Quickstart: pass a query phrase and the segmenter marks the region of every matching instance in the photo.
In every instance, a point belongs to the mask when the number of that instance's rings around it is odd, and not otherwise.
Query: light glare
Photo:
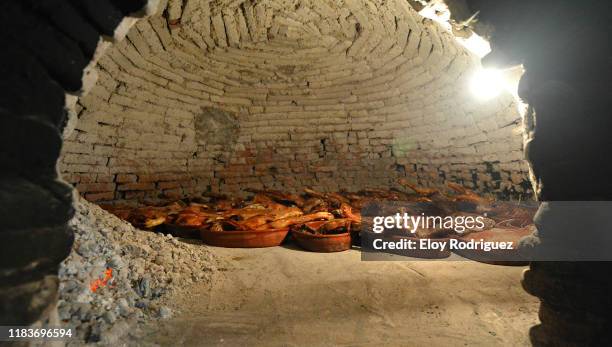
[[[482,58],[491,52],[490,43],[482,37],[476,34],[477,33],[472,33],[470,37],[468,38],[457,37],[457,40],[465,47],[470,51],[475,54],[479,57]]]
[[[499,95],[506,87],[504,77],[501,71],[496,69],[482,69],[477,71],[472,78],[471,85],[471,92],[477,97],[482,100],[489,100]]]

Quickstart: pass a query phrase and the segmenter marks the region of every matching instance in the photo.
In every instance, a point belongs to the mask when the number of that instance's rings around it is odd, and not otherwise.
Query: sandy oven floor
[[[211,285],[194,285],[169,298],[175,313],[173,317],[144,328],[145,337],[138,341],[144,344],[200,346],[308,346],[331,345],[370,346],[388,345],[399,346],[511,346],[528,345],[527,330],[537,322],[538,301],[524,292],[519,284],[523,267],[502,267],[466,261],[363,262],[358,251],[329,254],[319,254],[283,247],[261,249],[237,249],[211,248],[227,267],[214,276]]]

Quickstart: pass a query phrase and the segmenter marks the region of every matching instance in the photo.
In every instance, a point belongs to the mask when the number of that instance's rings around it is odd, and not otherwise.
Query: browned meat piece
[[[360,210],[369,204],[377,201],[381,201],[378,198],[370,196],[361,196],[351,200],[349,205],[355,210]]]
[[[177,226],[193,228],[202,227],[207,220],[207,216],[201,214],[187,213],[180,213],[174,221],[173,224],[177,225]]]
[[[340,210],[344,218],[350,220],[355,223],[361,223],[362,219],[361,214],[357,212],[353,212],[353,210],[351,206],[347,204],[343,204],[340,206]]]
[[[160,216],[154,218],[146,219],[143,226],[146,229],[150,229],[160,225],[164,224],[166,220],[166,216]]]
[[[453,201],[464,202],[470,202],[476,204],[482,204],[482,205],[490,203],[490,201],[478,195],[472,191],[460,185],[448,181],[447,186],[458,194],[452,197]]]
[[[249,230],[256,229],[261,226],[268,223],[279,220],[300,216],[304,214],[297,208],[289,208],[285,207],[284,209],[272,211],[270,210],[263,214],[256,215],[243,221],[239,223],[244,230]]]
[[[200,205],[190,205],[179,212],[170,214],[167,219],[165,223],[172,224],[177,226],[195,228],[199,227],[203,227],[209,220],[214,220],[218,218],[217,212],[212,211],[204,209],[208,206]]]
[[[299,230],[297,231],[304,230],[313,233],[319,233],[319,231],[324,224],[328,222],[324,220],[322,221],[315,221],[307,222],[301,225],[295,225],[291,226],[292,230]]]
[[[333,219],[331,220],[327,220],[307,222],[303,224],[299,225],[295,225],[291,226],[292,230],[299,231],[304,231],[315,234],[345,233],[350,231],[352,222],[347,219]]]
[[[203,227],[211,220],[215,220],[219,218],[218,212],[211,210],[207,205],[191,203],[188,207],[182,207],[175,203],[165,207],[169,212],[165,223],[178,226],[192,228],[198,228]]]
[[[126,220],[138,228],[143,228],[150,229],[163,224],[166,220],[168,214],[163,208],[155,207],[143,207],[132,210],[130,214]]]
[[[315,197],[321,199],[325,199],[325,195],[322,193],[321,193],[309,188],[304,188],[304,192],[310,196]]]
[[[188,207],[183,209],[178,213],[181,214],[196,214],[205,216],[210,217],[216,217],[222,215],[223,213],[215,211],[216,210],[206,209],[202,208],[204,207],[198,206],[190,206]]]
[[[125,218],[137,227],[152,228],[163,223],[189,227],[203,227],[211,225],[213,230],[256,230],[284,228],[295,225],[313,232],[325,232],[342,229],[358,228],[362,221],[360,209],[372,202],[397,201],[426,202],[422,204],[410,204],[405,212],[412,215],[419,214],[438,216],[460,216],[475,212],[481,216],[484,207],[492,219],[486,219],[485,230],[492,227],[497,222],[498,226],[521,227],[530,222],[533,215],[517,207],[502,207],[457,184],[451,183],[447,185],[455,195],[446,195],[435,189],[422,189],[404,179],[400,179],[399,183],[414,190],[416,194],[380,189],[367,189],[358,193],[322,193],[309,188],[304,189],[307,199],[277,191],[255,190],[248,190],[257,194],[249,201],[224,197],[215,197],[205,204],[192,202],[188,205],[181,200],[162,207],[147,207],[132,210],[128,213],[117,209],[116,213]],[[419,232],[420,236],[446,237],[450,232],[446,230],[424,230]],[[327,221],[322,223],[312,221]]]
[[[223,211],[232,209],[234,206],[234,202],[230,200],[220,200],[215,203],[216,209],[219,211]]]
[[[325,194],[326,198],[333,202],[334,204],[338,205],[345,204],[349,204],[350,202],[348,199],[341,195],[340,194],[331,192],[332,193],[327,193]]]
[[[217,221],[212,223],[212,225],[210,229],[212,231],[218,232],[227,231],[232,231],[241,230],[241,226],[238,224],[232,221],[227,220],[223,220],[221,221]]]
[[[419,202],[431,203],[433,201],[429,198],[425,197],[418,197],[412,201]]]
[[[328,206],[326,202],[322,199],[320,198],[313,197],[306,200],[302,208],[305,213],[309,213],[326,211],[328,210]]]
[[[257,228],[258,230],[273,229],[280,229],[288,227],[292,225],[298,224],[302,224],[308,222],[316,220],[329,220],[335,218],[332,214],[328,212],[319,212],[306,215],[291,217],[275,220],[271,222],[261,226]]]
[[[408,180],[402,178],[398,180],[398,183],[403,186],[410,188],[412,190],[418,195],[422,197],[429,197],[439,193],[439,191],[435,189],[423,188],[419,188],[415,185],[409,182]]]
[[[344,196],[352,202],[354,200],[360,200],[364,198],[363,196],[356,193],[344,193]]]
[[[116,209],[108,208],[107,211],[119,218],[123,220],[128,220],[129,217],[131,213],[131,211],[132,210],[123,208],[119,209]]]
[[[287,193],[283,193],[279,191],[267,190],[260,190],[247,188],[243,190],[254,193],[258,195],[264,196],[273,201],[286,205],[292,204],[297,206],[302,207],[304,203],[304,199],[298,195],[294,194]]]
[[[274,214],[276,219],[280,219],[300,216],[304,214],[301,209],[300,209],[296,207],[289,207],[291,208],[284,207],[286,208],[280,210],[274,211]]]
[[[241,222],[240,223],[243,229],[246,230],[250,230],[255,229],[260,226],[268,223],[274,220],[274,216],[270,214],[264,214],[262,215],[257,215],[247,219],[245,221]]]
[[[202,207],[198,206],[189,206],[179,211],[179,213],[184,214],[199,214],[203,212],[204,210]]]
[[[248,207],[246,208],[238,209],[234,209],[221,213],[223,218],[230,218],[238,220],[246,220],[252,217],[270,213],[271,210],[264,208],[252,208]]]
[[[188,207],[195,207],[200,209],[201,210],[211,210],[210,204],[204,204],[200,203],[190,202]]]
[[[285,207],[285,206],[276,202],[268,196],[260,193],[259,193],[255,195],[253,199],[253,203],[258,204],[259,204],[266,207],[267,208],[281,208]]]
[[[304,199],[300,196],[296,194],[285,194],[284,196],[287,201],[289,201],[293,202],[296,206],[301,207],[304,205]]]
[[[162,209],[168,213],[172,213],[181,211],[182,210],[186,207],[185,204],[184,204],[180,202],[174,202],[170,204],[162,207]]]
[[[318,198],[329,203],[331,205],[338,207],[343,203],[349,203],[350,201],[344,197],[339,194],[335,193],[321,193],[309,188],[304,188],[304,192],[310,196],[313,197]]]
[[[319,232],[325,234],[335,232],[342,232],[342,233],[351,231],[350,230],[352,221],[348,219],[336,219],[326,222],[319,230]]]

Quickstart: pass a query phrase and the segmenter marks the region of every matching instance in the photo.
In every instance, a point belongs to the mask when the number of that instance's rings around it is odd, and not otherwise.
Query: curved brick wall
[[[467,90],[471,73],[480,63],[471,55],[437,24],[420,16],[404,1],[346,0],[340,8],[328,1],[235,1],[221,7],[216,1],[171,1],[164,14],[136,23],[126,40],[109,49],[99,63],[98,85],[77,103],[78,123],[65,142],[60,170],[66,180],[74,184],[87,199],[99,201],[133,201],[173,199],[210,190],[238,194],[243,187],[294,190],[307,185],[323,190],[356,189],[394,186],[397,178],[407,176],[424,185],[438,185],[448,180],[504,195],[523,194],[529,186],[522,154],[521,120],[510,94],[481,104]]]

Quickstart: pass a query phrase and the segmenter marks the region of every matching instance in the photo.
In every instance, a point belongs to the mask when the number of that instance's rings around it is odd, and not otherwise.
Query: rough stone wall
[[[182,3],[178,7],[135,25],[125,41],[110,49],[99,63],[99,81],[90,94],[78,101],[79,121],[64,145],[61,172],[87,199],[97,201],[136,201],[180,198],[206,191],[237,193],[244,187],[295,190],[307,185],[321,190],[356,189],[394,186],[397,178],[406,176],[423,185],[439,185],[447,181],[459,182],[485,192],[522,195],[529,186],[522,154],[521,120],[510,94],[484,103],[475,100],[467,89],[472,72],[480,63],[437,24],[421,17],[404,0],[288,1],[233,1],[223,5],[216,1],[195,0]]]

